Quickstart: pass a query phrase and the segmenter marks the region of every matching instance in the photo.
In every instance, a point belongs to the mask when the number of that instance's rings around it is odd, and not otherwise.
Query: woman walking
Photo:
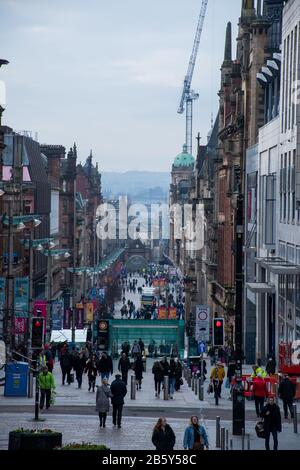
[[[204,427],[199,424],[199,420],[197,416],[192,416],[190,420],[190,425],[186,428],[184,436],[184,441],[183,443],[184,449],[193,450],[204,450],[204,447],[209,448],[208,438]]]
[[[110,404],[109,400],[112,396],[108,382],[106,378],[105,377],[102,381],[102,385],[101,386],[97,386],[96,401],[96,410],[99,414],[99,418],[100,422],[99,426],[105,428],[106,422],[107,414],[109,411]]]
[[[88,391],[90,391],[92,387],[92,390],[94,393],[95,389],[95,385],[97,374],[97,362],[95,354],[92,354],[92,357],[87,361],[85,369],[85,373],[88,373],[88,377],[89,387]]]
[[[152,441],[157,451],[173,451],[175,445],[176,439],[174,432],[170,425],[167,422],[165,418],[159,418],[155,427],[154,428],[152,437]]]
[[[75,355],[74,359],[73,368],[75,372],[76,375],[76,379],[78,383],[78,389],[81,389],[82,383],[82,378],[83,374],[86,364],[86,360],[84,355],[81,351],[81,353],[77,352]]]

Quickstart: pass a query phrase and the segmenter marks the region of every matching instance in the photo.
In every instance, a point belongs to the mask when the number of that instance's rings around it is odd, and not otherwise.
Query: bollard
[[[246,450],[245,449],[245,430],[243,427],[242,432],[242,451]]]
[[[226,434],[225,438],[226,442],[226,451],[230,450],[229,449],[229,431],[230,430],[226,429]]]
[[[168,376],[164,376],[164,400],[168,400],[169,398],[169,378]]]
[[[194,383],[194,390],[196,397],[198,394],[198,381],[199,383],[197,376],[195,376]]]
[[[198,393],[199,391],[198,396],[200,401],[203,401],[204,399],[204,385],[202,379],[202,378],[199,379],[198,388]]]
[[[277,382],[275,385],[275,400],[277,406],[279,401],[278,393],[279,385]]]
[[[225,429],[223,426],[221,429],[221,451],[225,451]]]
[[[218,415],[216,418],[216,448],[220,448],[220,428],[221,430],[220,425],[221,427],[220,422],[220,418]]]
[[[251,450],[250,443],[250,434],[248,434],[247,437],[247,450],[250,451]]]
[[[191,387],[191,377],[192,379],[191,375],[191,371],[189,368],[188,373],[188,386]]]
[[[230,442],[230,449],[232,452],[233,448],[233,440],[231,437]]]
[[[296,434],[298,433],[298,429],[297,412],[297,405],[295,404],[293,404],[293,419],[294,429],[294,433]]]
[[[28,379],[28,398],[32,398],[33,396],[33,376],[32,372],[29,372]]]
[[[194,391],[195,385],[195,377],[193,373],[191,381],[191,385],[192,391]]]
[[[131,377],[131,400],[135,400],[136,398],[136,380],[134,375],[132,376]]]
[[[35,416],[34,420],[37,421],[39,421],[39,386],[38,371],[36,371],[36,375],[35,380],[36,378],[35,389]]]

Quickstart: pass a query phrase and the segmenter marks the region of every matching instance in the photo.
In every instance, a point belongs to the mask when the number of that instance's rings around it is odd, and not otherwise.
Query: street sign
[[[196,321],[195,338],[198,343],[201,342],[205,343],[209,342],[210,336],[210,309],[208,306],[204,305],[197,305],[196,308]]]
[[[206,352],[206,344],[204,342],[200,342],[199,344],[198,342],[198,350],[199,354],[202,354]]]

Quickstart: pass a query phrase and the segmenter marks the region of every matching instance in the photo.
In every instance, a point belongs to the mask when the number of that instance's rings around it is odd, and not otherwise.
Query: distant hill
[[[167,198],[169,192],[170,178],[170,174],[166,172],[154,172],[132,171],[122,173],[120,172],[102,172],[102,192],[105,198],[115,197],[127,194],[131,199],[140,201],[145,200],[152,200],[158,198],[162,199]]]

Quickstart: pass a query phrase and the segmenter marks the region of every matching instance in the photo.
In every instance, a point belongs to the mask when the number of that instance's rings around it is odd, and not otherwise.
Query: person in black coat
[[[165,418],[159,418],[159,419],[153,431],[152,441],[157,451],[173,451],[176,440],[175,434],[171,427],[167,422]]]
[[[124,398],[127,393],[127,388],[125,384],[121,379],[121,375],[117,374],[114,381],[112,383],[110,389],[112,397],[111,400],[113,408],[113,424],[114,426],[118,425],[118,428],[121,428],[122,411],[124,403]]]
[[[113,364],[112,359],[107,353],[103,352],[101,356],[101,358],[98,363],[98,370],[101,376],[101,379],[107,378],[107,380],[109,379],[109,375],[113,373]]]
[[[169,366],[170,368],[166,355],[162,361],[160,361],[160,363],[163,369],[163,374],[164,376],[168,376],[169,374]]]
[[[82,385],[82,378],[86,363],[86,360],[84,354],[82,353],[77,352],[74,358],[73,364],[73,368],[76,374],[76,379],[78,383],[78,388],[80,389]]]
[[[161,383],[162,383],[164,375],[163,372],[163,368],[160,363],[161,362],[156,361],[153,365],[152,370],[152,374],[154,375],[155,391],[155,397],[160,398]]]
[[[70,375],[73,364],[72,361],[72,357],[70,353],[68,352],[67,348],[63,348],[61,352],[60,359],[60,364],[62,372],[62,385],[64,385],[66,376],[67,374],[67,382],[69,386],[71,383],[71,377]]]
[[[180,390],[180,386],[181,386],[183,382],[182,379],[182,365],[179,359],[178,359],[176,363],[176,379],[175,390],[178,391]]]
[[[92,354],[91,358],[87,360],[84,372],[89,374],[88,375],[89,388],[88,391],[90,391],[92,387],[92,392],[95,392],[95,386],[98,369],[97,364],[97,359],[95,354]]]
[[[118,370],[121,372],[122,376],[122,380],[127,386],[128,376],[128,372],[131,367],[129,358],[127,356],[125,353],[123,353],[119,361],[118,366]]]
[[[274,375],[276,371],[276,362],[274,358],[273,357],[269,357],[266,367],[266,371],[268,375]]]
[[[294,418],[293,407],[293,403],[296,391],[296,386],[292,383],[287,374],[286,374],[283,379],[280,383],[278,391],[279,398],[282,399],[283,403],[284,413],[285,419],[288,419],[288,409],[290,410],[291,418],[292,419]]]
[[[274,444],[274,450],[277,451],[278,449],[278,433],[280,433],[282,429],[281,422],[281,416],[279,407],[276,404],[274,398],[269,397],[267,405],[263,409],[261,416],[264,420],[265,444],[266,450],[270,450],[270,436],[272,433]]]
[[[140,355],[138,355],[134,363],[133,368],[135,373],[136,383],[137,390],[141,390],[141,386],[143,377],[143,365],[142,356]]]

